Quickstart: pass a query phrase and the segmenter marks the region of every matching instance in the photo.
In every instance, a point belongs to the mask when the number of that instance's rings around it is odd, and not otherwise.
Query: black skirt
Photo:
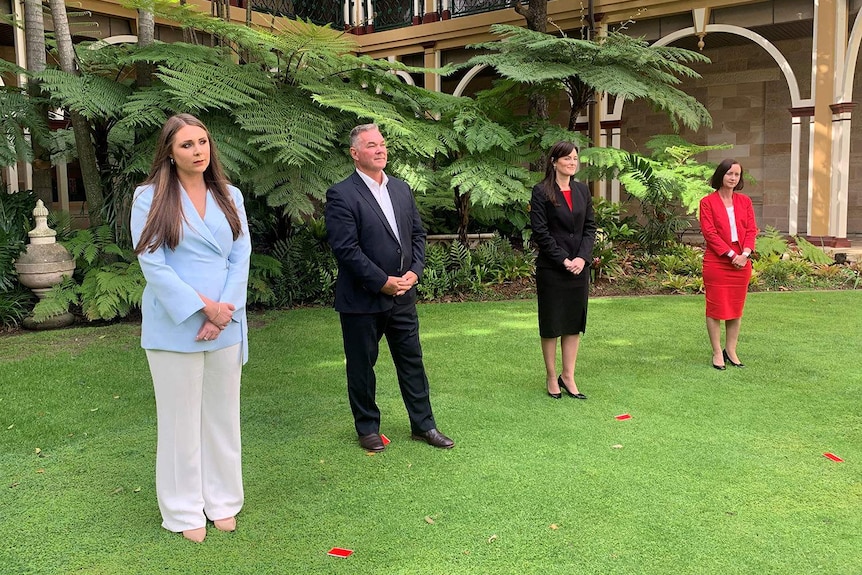
[[[537,267],[536,272],[536,284],[538,307],[539,333],[541,338],[555,338],[565,335],[571,335],[585,332],[587,315],[590,267],[586,267],[578,276],[562,268]]]

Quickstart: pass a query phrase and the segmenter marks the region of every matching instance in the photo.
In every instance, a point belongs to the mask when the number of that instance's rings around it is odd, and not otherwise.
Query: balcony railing
[[[375,31],[387,30],[409,26],[413,24],[414,12],[414,0],[372,0],[371,3],[373,10],[373,23]]]
[[[469,15],[505,9],[510,6],[512,0],[449,0],[451,8],[451,16],[456,17]]]
[[[344,29],[344,0],[251,0],[252,10],[267,13],[286,18],[309,20],[318,25],[325,25],[329,24],[338,29]]]
[[[244,7],[246,1],[250,1],[253,10],[282,17],[309,20],[318,25],[331,25],[338,29],[349,28],[364,31],[368,30],[381,31],[410,26],[418,23],[507,9],[513,0],[437,0],[434,12],[423,14],[420,11],[425,2],[420,0],[231,0]]]

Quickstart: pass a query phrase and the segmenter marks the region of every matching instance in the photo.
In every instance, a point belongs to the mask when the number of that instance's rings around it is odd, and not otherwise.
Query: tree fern
[[[693,98],[676,88],[680,77],[696,78],[700,76],[686,64],[710,61],[700,53],[673,47],[653,47],[641,39],[630,37],[620,32],[612,31],[605,37],[589,40],[555,36],[510,25],[492,25],[492,32],[501,36],[500,40],[471,46],[487,52],[471,58],[466,65],[487,64],[504,77],[520,83],[543,85],[552,90],[566,90],[572,102],[571,118],[577,117],[595,90],[626,99],[645,99],[667,113],[675,129],[681,124],[695,130],[704,125],[710,125],[711,119],[705,107]]]

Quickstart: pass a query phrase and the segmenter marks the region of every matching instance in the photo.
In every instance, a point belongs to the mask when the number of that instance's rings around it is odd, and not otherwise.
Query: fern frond
[[[223,62],[219,66],[179,65],[175,68],[159,67],[156,76],[168,86],[167,91],[182,109],[198,112],[215,109],[230,111],[237,106],[249,106],[265,95],[264,89],[270,87],[258,76],[244,72],[243,67]]]
[[[276,162],[297,166],[319,162],[327,155],[332,153],[335,126],[324,110],[312,104],[305,94],[298,94],[293,91],[283,90],[278,93],[262,99],[255,106],[237,110],[236,117],[238,123],[251,135],[247,143],[263,151],[272,151]]]
[[[63,281],[51,288],[44,297],[36,305],[33,310],[33,319],[37,322],[42,322],[52,317],[66,313],[71,305],[77,305],[79,301],[79,287],[72,277],[65,277]]]
[[[835,261],[819,247],[808,241],[803,236],[795,236],[795,240],[798,248],[803,258],[808,261],[815,264],[830,264]]]
[[[31,125],[38,123],[38,119],[27,95],[17,90],[0,91],[0,116],[0,166],[11,166],[20,161],[31,161],[33,157],[31,145],[27,135]]]
[[[780,256],[788,251],[788,242],[780,232],[772,226],[768,226],[764,232],[756,238],[756,251],[762,257],[768,257],[773,255]]]
[[[160,129],[169,115],[177,110],[169,106],[162,86],[141,88],[135,90],[126,101],[123,108],[122,117],[118,122],[119,126],[142,131],[151,131]]]
[[[501,205],[514,202],[525,203],[529,198],[531,175],[529,171],[518,164],[490,155],[480,159],[475,156],[466,156],[455,161],[445,170],[450,177],[450,188],[458,189],[461,194],[469,193],[472,202],[483,206],[494,205]]]
[[[274,164],[255,172],[247,180],[252,193],[266,197],[268,205],[281,208],[284,214],[292,218],[299,219],[315,213],[316,206],[325,199],[326,190],[334,183],[347,176],[354,165],[344,157],[333,156],[328,162],[299,168],[280,164]]]
[[[50,92],[52,99],[64,108],[76,111],[89,120],[116,118],[120,116],[123,105],[131,93],[131,87],[113,80],[95,75],[73,75],[58,69],[48,69],[33,76],[42,83],[43,90]]]

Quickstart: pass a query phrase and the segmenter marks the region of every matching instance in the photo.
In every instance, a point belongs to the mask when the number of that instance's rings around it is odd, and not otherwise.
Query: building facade
[[[862,76],[856,77],[862,33],[862,0],[551,0],[547,3],[549,30],[577,37],[593,22],[598,34],[605,30],[622,30],[656,44],[702,50],[712,63],[694,66],[702,78],[683,81],[681,88],[701,101],[713,116],[713,126],[681,135],[697,144],[731,143],[733,149],[713,152],[703,159],[716,162],[729,155],[737,159],[756,181],[745,188],[752,198],[761,227],[771,226],[785,233],[805,235],[826,245],[845,246],[862,235],[862,132],[854,115],[855,99],[862,91]],[[246,1],[252,1],[253,23],[269,26],[273,19],[300,17],[355,33],[359,53],[432,68],[468,60],[472,52],[467,46],[494,39],[488,28],[495,23],[526,25],[507,0],[232,0],[231,18],[243,22],[246,16]],[[672,132],[668,119],[644,103],[601,98],[599,143],[635,151],[653,135]],[[119,42],[136,40],[136,13],[111,0],[83,0],[81,5],[92,12],[92,27],[75,31],[77,38]],[[434,74],[402,75],[406,82],[458,95],[469,95],[491,83],[493,71],[478,67],[445,78]],[[21,32],[0,24],[0,58],[22,63],[27,60]],[[9,190],[27,187],[27,165],[3,173],[4,185]],[[181,39],[183,34],[168,22],[157,22],[156,38],[165,42]],[[614,182],[599,187],[600,195],[619,202],[626,194]],[[22,0],[0,0],[0,12],[22,14]],[[193,0],[204,11],[210,12],[210,2]],[[59,188],[66,176],[58,174]]]

